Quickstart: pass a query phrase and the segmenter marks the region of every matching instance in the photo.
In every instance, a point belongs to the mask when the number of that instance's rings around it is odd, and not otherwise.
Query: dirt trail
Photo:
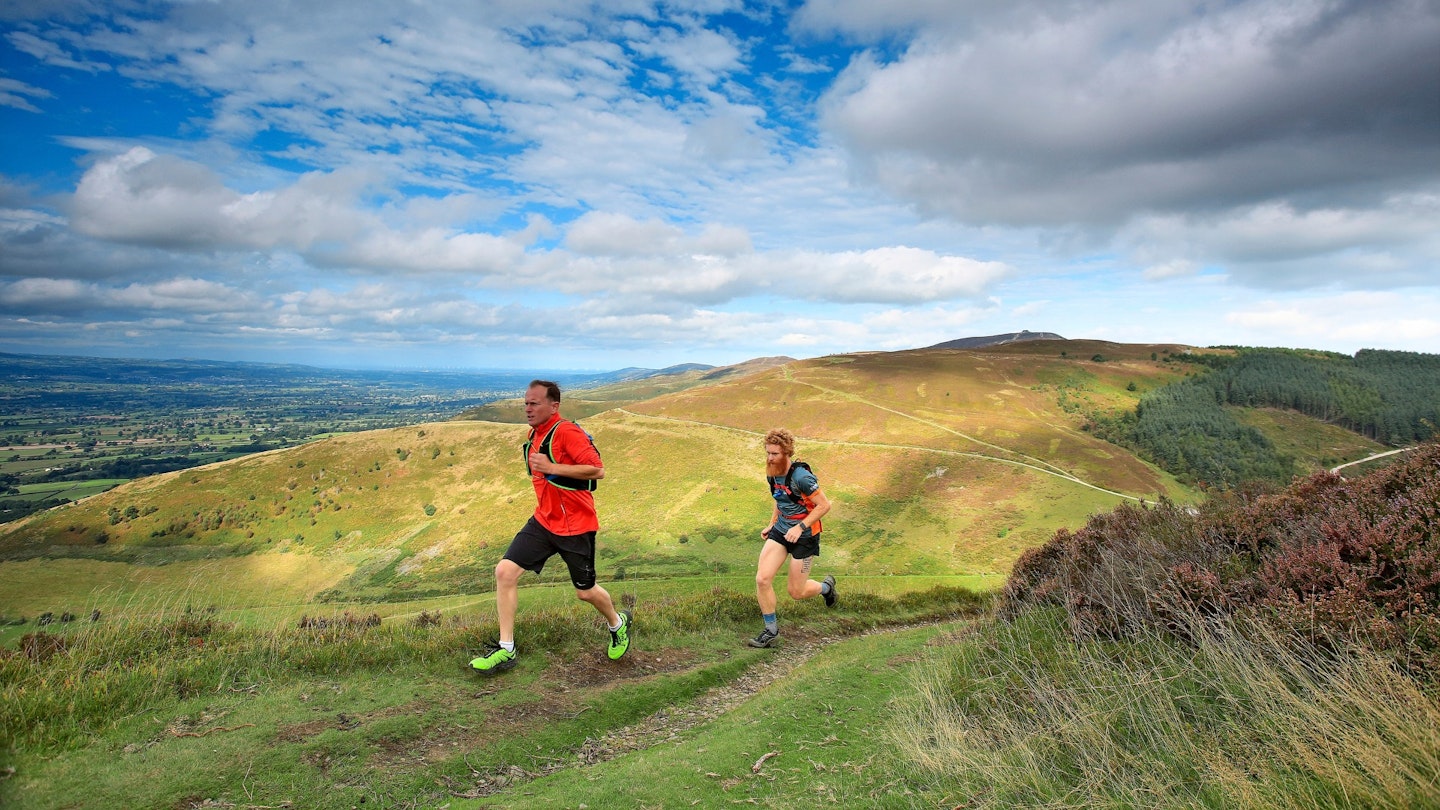
[[[1416,447],[1406,447],[1373,454],[1368,457],[1345,463],[1339,465],[1331,468],[1330,472],[1337,474],[1343,469],[1347,467],[1386,457],[1400,453],[1407,452],[1417,449]]]
[[[784,679],[829,644],[841,640],[879,633],[893,633],[943,623],[929,621],[918,623],[879,628],[843,638],[828,636],[806,637],[800,634],[783,636],[784,643],[733,681],[711,689],[684,704],[667,707],[632,725],[611,731],[598,739],[588,738],[575,752],[574,758],[553,761],[535,770],[527,770],[514,765],[485,772],[472,771],[474,789],[450,794],[458,798],[478,798],[496,795],[525,782],[572,768],[591,766],[677,739],[684,733],[720,717],[752,698],[766,686]]]

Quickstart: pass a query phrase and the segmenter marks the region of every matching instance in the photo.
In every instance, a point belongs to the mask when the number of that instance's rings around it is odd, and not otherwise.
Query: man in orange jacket
[[[539,574],[548,558],[558,553],[567,565],[578,598],[592,605],[605,620],[611,635],[607,655],[616,661],[628,651],[631,616],[630,611],[616,611],[608,591],[596,584],[595,555],[599,524],[593,494],[597,482],[605,476],[602,460],[590,437],[581,427],[559,416],[561,393],[557,383],[536,379],[528,387],[524,403],[526,419],[531,429],[523,450],[537,500],[535,513],[513,540],[496,569],[497,605],[499,640],[494,650],[471,661],[471,668],[487,675],[512,669],[517,659],[514,637],[514,623],[518,605],[518,581],[526,569]]]

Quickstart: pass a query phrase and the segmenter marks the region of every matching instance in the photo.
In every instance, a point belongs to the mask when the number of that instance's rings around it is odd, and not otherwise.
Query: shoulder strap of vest
[[[792,478],[797,467],[811,471],[810,465],[804,461],[796,460],[791,463],[786,473],[783,482],[783,486],[787,495],[793,503],[804,504],[805,500],[804,496],[800,496],[795,493],[792,487]]]

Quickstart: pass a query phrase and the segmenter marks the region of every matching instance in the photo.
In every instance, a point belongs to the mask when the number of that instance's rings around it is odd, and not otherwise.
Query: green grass
[[[65,493],[76,499],[87,494],[92,494],[124,483],[127,479],[93,479],[81,482],[66,481],[62,482],[52,482],[37,484],[22,484],[18,488],[21,495],[51,495]]]
[[[590,610],[560,586],[522,589],[519,667],[499,678],[483,679],[462,669],[474,646],[493,632],[493,608],[483,594],[467,602],[430,601],[389,617],[377,627],[343,621],[319,631],[286,626],[262,630],[188,613],[72,634],[68,648],[43,663],[16,655],[0,660],[0,767],[16,768],[0,785],[0,805],[24,808],[136,806],[453,807],[686,807],[755,806],[1328,808],[1432,805],[1440,791],[1440,701],[1378,660],[1318,653],[1246,628],[1194,648],[1152,635],[1135,641],[1076,641],[1055,612],[1032,612],[1009,624],[984,616],[986,601],[923,579],[846,580],[840,609],[780,599],[785,648],[753,651],[741,643],[756,626],[753,594],[733,583],[643,581],[611,589],[619,601],[634,601],[638,628],[632,653],[617,664],[603,659],[603,633]],[[792,648],[810,650],[794,670],[773,669]]]
[[[0,544],[0,619],[26,615],[30,623],[0,627],[0,643],[11,649],[41,611],[80,617],[44,630],[66,646],[46,661],[0,652],[0,768],[0,806],[142,806],[179,807],[602,806],[607,795],[623,806],[788,806],[856,802],[878,806],[1335,806],[1423,803],[1436,786],[1434,700],[1372,668],[1318,681],[1267,652],[1179,649],[1165,643],[1077,644],[1042,616],[1014,625],[972,624],[973,592],[994,590],[1019,553],[1121,501],[1121,495],[1194,500],[1168,476],[1085,434],[1057,401],[1057,387],[1097,408],[1129,407],[1141,392],[1177,375],[1142,348],[1096,344],[1104,364],[1022,344],[1012,352],[921,352],[824,358],[658,398],[586,419],[606,455],[598,561],[602,585],[638,611],[636,651],[618,666],[605,661],[594,611],[576,602],[560,563],[521,590],[521,665],[500,680],[482,681],[461,666],[494,631],[493,565],[534,504],[518,468],[517,427],[464,421],[342,435],[291,449],[132,482],[81,503],[5,527]],[[759,434],[780,422],[794,428],[835,505],[816,572],[841,576],[842,609],[778,600],[787,637],[807,644],[829,639],[804,666],[696,727],[594,765],[589,745],[744,679],[775,655],[741,646],[757,627],[753,579],[758,533],[770,511],[759,476]],[[1321,751],[1285,731],[1328,728]],[[326,620],[325,630],[298,628],[301,616]],[[1344,736],[1347,723],[1377,734]]]
[[[1296,412],[1271,408],[1257,409],[1232,407],[1228,409],[1241,423],[1259,430],[1272,442],[1280,454],[1295,459],[1298,473],[1307,474],[1370,455],[1390,448],[1351,431],[1310,418]]]
[[[619,665],[603,660],[604,633],[593,613],[557,588],[526,588],[517,632],[522,663],[502,679],[487,681],[463,669],[464,662],[493,631],[493,612],[453,613],[424,624],[402,614],[376,626],[331,615],[325,629],[250,629],[204,614],[184,613],[146,622],[104,623],[70,635],[65,647],[49,658],[11,655],[0,660],[0,758],[17,773],[0,784],[0,802],[20,807],[176,806],[212,800],[311,807],[351,807],[365,797],[382,804],[437,800],[437,782],[463,792],[471,770],[573,756],[581,741],[629,724],[740,675],[769,653],[741,645],[758,622],[753,594],[693,582],[616,595],[623,603],[634,597],[637,620],[636,648]],[[951,618],[978,610],[985,602],[955,588],[929,588],[884,598],[856,584],[844,596],[850,611],[826,611],[816,599],[797,605],[781,598],[783,620],[793,637],[853,634],[887,624]]]
[[[905,674],[936,654],[933,640],[964,625],[947,624],[840,640],[827,645],[787,677],[755,685],[752,693],[732,710],[707,723],[683,730],[655,745],[603,764],[568,768],[558,774],[531,781],[483,800],[454,802],[451,807],[718,807],[738,804],[771,807],[820,806],[913,807],[920,797],[902,775],[906,763],[896,758],[886,740],[892,705]]]
[[[142,479],[77,504],[7,527],[0,552],[0,615],[85,608],[100,581],[128,590],[150,580],[166,596],[185,590],[190,572],[205,571],[204,583],[229,582],[229,590],[294,591],[296,602],[319,598],[329,603],[413,599],[472,592],[487,586],[494,565],[534,502],[511,457],[513,428],[472,423],[449,423],[347,436],[201,469]],[[836,508],[827,525],[821,566],[836,574],[1000,575],[1022,551],[1116,503],[1115,497],[1052,475],[947,451],[812,442],[806,453],[823,473]],[[609,475],[598,496],[603,522],[597,561],[602,580],[744,575],[752,569],[769,505],[756,469],[755,437],[738,431],[618,414],[594,428],[606,448]],[[675,470],[665,487],[648,486],[652,469]],[[278,556],[294,565],[271,564],[266,579],[247,575]],[[199,593],[188,601],[209,606],[218,599]],[[28,585],[38,575],[51,584],[42,590]],[[52,575],[33,565],[45,561],[56,566]],[[137,566],[101,570],[90,563]],[[312,590],[318,572],[324,572],[325,584]]]

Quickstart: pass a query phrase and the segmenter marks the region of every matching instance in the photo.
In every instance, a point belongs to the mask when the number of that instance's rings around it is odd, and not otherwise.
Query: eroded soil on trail
[[[556,719],[570,719],[585,711],[585,705],[596,693],[624,682],[687,671],[696,667],[693,656],[683,649],[635,652],[615,663],[598,654],[550,664],[544,671],[544,680],[531,686],[530,700],[496,707],[486,712],[483,727],[456,725],[436,726],[422,738],[405,740],[382,748],[370,764],[382,768],[406,767],[433,763],[453,757],[456,752],[478,748],[537,724]],[[494,680],[477,675],[477,688],[464,694],[464,699],[483,699],[505,691],[504,674]]]

